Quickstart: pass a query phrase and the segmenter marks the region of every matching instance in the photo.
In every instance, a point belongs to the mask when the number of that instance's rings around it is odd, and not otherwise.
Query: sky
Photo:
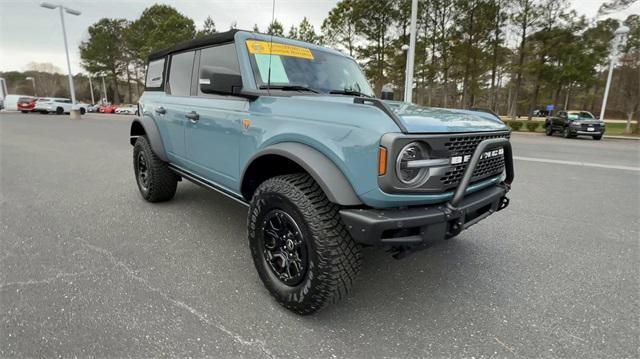
[[[197,28],[201,28],[208,14],[212,17],[218,31],[225,31],[235,21],[237,28],[251,30],[256,23],[260,29],[266,29],[271,20],[272,0],[108,0],[49,0],[82,12],[81,16],[65,15],[65,20],[69,44],[72,74],[81,71],[78,47],[88,36],[87,28],[102,18],[124,18],[133,20],[140,16],[144,9],[156,3],[165,3],[171,5],[185,15],[193,19]],[[0,0],[0,71],[18,70],[23,71],[29,62],[51,62],[65,73],[67,67],[60,19],[57,11],[39,7],[39,0]],[[275,17],[284,24],[286,32],[291,25],[297,25],[305,15],[318,31],[323,20],[339,0],[276,0]],[[591,18],[596,15],[598,8],[602,4],[602,0],[571,0],[572,6],[578,13]],[[608,15],[622,20],[629,14],[640,13],[640,0],[624,12]]]

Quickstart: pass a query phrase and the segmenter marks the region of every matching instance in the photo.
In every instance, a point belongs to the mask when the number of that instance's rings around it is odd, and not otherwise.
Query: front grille
[[[600,124],[595,124],[591,125],[587,124],[582,124],[581,126],[581,130],[587,131],[588,128],[591,127],[595,128],[596,131],[599,131],[601,126]]]
[[[509,138],[509,133],[503,134],[479,135],[471,135],[450,137],[448,142],[445,143],[445,147],[448,149],[450,157],[459,156],[471,156],[480,142],[487,139],[500,138]],[[504,169],[504,154],[498,156],[481,159],[475,169],[472,176],[472,182],[492,176],[498,175],[502,173]],[[461,164],[452,166],[444,175],[440,177],[440,181],[443,187],[447,189],[458,185],[463,176],[468,163]]]

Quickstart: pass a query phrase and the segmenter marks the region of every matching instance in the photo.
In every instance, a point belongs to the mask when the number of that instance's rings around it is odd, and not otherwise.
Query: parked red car
[[[34,110],[36,103],[37,98],[33,97],[20,97],[17,102],[17,109],[24,113],[32,112]]]
[[[119,105],[113,104],[109,104],[111,105],[103,105],[99,107],[98,112],[103,113],[115,113],[115,111],[118,106]]]

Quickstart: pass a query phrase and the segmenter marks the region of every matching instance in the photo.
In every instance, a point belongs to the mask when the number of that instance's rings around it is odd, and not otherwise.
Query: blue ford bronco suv
[[[139,101],[140,117],[133,121],[130,132],[135,176],[141,196],[149,202],[168,201],[174,196],[178,182],[184,179],[219,192],[248,206],[248,239],[255,267],[265,286],[281,305],[299,314],[310,314],[347,295],[361,267],[361,246],[385,246],[398,256],[426,246],[429,241],[450,238],[509,204],[506,196],[514,175],[509,129],[495,116],[481,112],[422,107],[400,102],[385,102],[377,99],[355,60],[339,52],[308,43],[244,31],[233,30],[152,53],[149,57],[144,94]]]

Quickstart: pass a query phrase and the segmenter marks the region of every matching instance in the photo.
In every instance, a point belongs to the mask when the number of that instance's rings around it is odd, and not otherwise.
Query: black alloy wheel
[[[304,278],[308,265],[308,259],[307,246],[302,236],[300,228],[294,219],[287,213],[280,209],[273,209],[265,215],[262,227],[263,231],[263,246],[262,251],[264,259],[275,276],[284,284],[290,286],[297,286]]]
[[[138,154],[136,162],[136,172],[138,176],[138,182],[141,187],[142,191],[148,191],[149,187],[149,170],[146,158],[144,152],[140,151]]]

